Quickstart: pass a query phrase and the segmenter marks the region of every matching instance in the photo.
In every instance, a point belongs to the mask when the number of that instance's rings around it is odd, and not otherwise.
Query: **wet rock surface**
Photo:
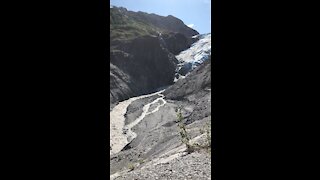
[[[134,119],[141,115],[143,110],[142,109],[144,105],[150,103],[155,100],[160,96],[156,95],[149,98],[145,98],[137,100],[133,102],[128,106],[127,113],[125,115],[126,118],[125,123],[127,124],[131,123]]]

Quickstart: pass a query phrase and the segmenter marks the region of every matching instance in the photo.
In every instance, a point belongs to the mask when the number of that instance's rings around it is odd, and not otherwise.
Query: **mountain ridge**
[[[166,16],[162,16],[151,13],[147,13],[139,11],[137,12],[127,10],[126,8],[113,6],[110,10],[110,18],[111,34],[111,38],[117,37],[118,38],[125,38],[123,33],[128,32],[128,30],[132,31],[132,35],[127,33],[125,37],[130,39],[138,36],[145,35],[156,35],[160,32],[163,34],[171,32],[177,32],[181,33],[187,37],[189,37],[200,34],[197,31],[189,27],[183,23],[183,21],[171,15]],[[123,31],[122,33],[114,34],[111,33],[115,30]]]

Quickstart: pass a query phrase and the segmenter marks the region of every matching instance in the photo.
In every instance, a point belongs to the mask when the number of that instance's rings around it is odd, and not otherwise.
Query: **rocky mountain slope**
[[[188,48],[196,39],[191,37],[198,34],[198,32],[188,27],[180,20],[172,16],[162,16],[140,12],[135,12],[129,11],[124,8],[112,7],[110,10],[110,71],[110,105],[129,98],[135,96],[151,92],[160,87],[167,86],[173,83],[176,67],[178,62],[175,56],[180,52]]]
[[[173,85],[166,89],[167,90],[163,93],[168,99],[179,100],[183,98],[185,98],[189,95],[197,93],[202,90],[207,89],[211,89],[211,56],[209,56],[207,61],[206,61],[200,66],[195,69],[185,78],[178,81]]]
[[[211,58],[193,71],[185,78],[180,80],[173,85],[158,93],[148,96],[144,96],[136,98],[131,98],[126,102],[121,102],[126,104],[124,117],[125,129],[130,126],[132,131],[136,132],[136,137],[128,136],[128,144],[124,146],[121,150],[111,154],[110,167],[111,179],[121,180],[128,179],[152,179],[156,177],[159,179],[211,179],[210,170],[211,166],[210,153],[204,151],[185,154],[186,146],[182,143],[177,122],[177,117],[176,108],[181,108],[183,118],[183,122],[186,126],[187,131],[192,143],[202,144],[207,142],[207,137],[206,133],[202,132],[207,123],[211,124]],[[110,116],[113,117],[113,111]]]

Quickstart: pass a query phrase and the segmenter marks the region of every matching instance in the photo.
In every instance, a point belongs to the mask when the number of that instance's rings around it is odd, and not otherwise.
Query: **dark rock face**
[[[110,103],[114,103],[121,100],[126,99],[133,96],[134,94],[134,90],[133,92],[132,87],[129,86],[132,81],[132,78],[121,70],[116,66],[114,66],[111,62],[110,65]]]
[[[178,72],[179,74],[184,76],[189,72],[192,70],[192,63],[188,63],[184,64]]]
[[[188,37],[186,36],[181,33],[167,33],[169,34],[164,34],[162,37],[165,42],[165,45],[168,50],[175,55],[179,54],[180,52],[189,48],[191,44],[195,42],[198,39],[194,39],[190,37]]]
[[[147,93],[160,87],[172,84],[176,66],[176,60],[173,54],[172,54],[166,49],[161,46],[158,37],[144,36],[127,43],[122,44],[121,50],[115,50],[111,51],[110,74],[111,77],[110,82],[110,88],[111,90],[110,95],[111,103],[127,99],[135,95],[139,95]]]
[[[207,61],[192,71],[185,79],[181,79],[175,83],[175,84],[170,87],[163,93],[166,97],[166,98],[174,100],[179,100],[183,99],[189,95],[199,93],[197,92],[203,91],[206,89],[211,89],[211,56]]]
[[[111,23],[110,54],[110,105],[131,97],[149,93],[161,87],[171,85],[174,79],[176,67],[178,62],[174,55],[188,48],[195,41],[191,37],[198,34],[198,32],[188,27],[180,20],[172,16],[165,17],[141,12],[135,12],[129,11],[124,8],[112,8],[110,16]]]

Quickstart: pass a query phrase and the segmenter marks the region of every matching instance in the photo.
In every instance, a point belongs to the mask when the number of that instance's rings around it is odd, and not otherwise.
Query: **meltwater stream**
[[[121,102],[116,106],[114,107],[110,113],[110,148],[111,146],[110,152],[110,156],[119,152],[128,144],[134,139],[137,137],[137,134],[131,130],[131,129],[144,119],[144,117],[150,114],[157,112],[160,108],[160,107],[164,106],[166,102],[164,98],[164,95],[160,94],[165,91],[163,90],[159,91],[151,94],[134,97],[127,100]],[[158,95],[160,97],[158,98],[152,102],[145,105],[144,105],[142,114],[132,122],[130,124],[126,125],[125,124],[125,116],[128,107],[133,101],[144,98],[154,96],[154,95]],[[163,101],[158,106],[151,111],[150,110],[151,106],[154,104],[160,102],[158,101]]]

